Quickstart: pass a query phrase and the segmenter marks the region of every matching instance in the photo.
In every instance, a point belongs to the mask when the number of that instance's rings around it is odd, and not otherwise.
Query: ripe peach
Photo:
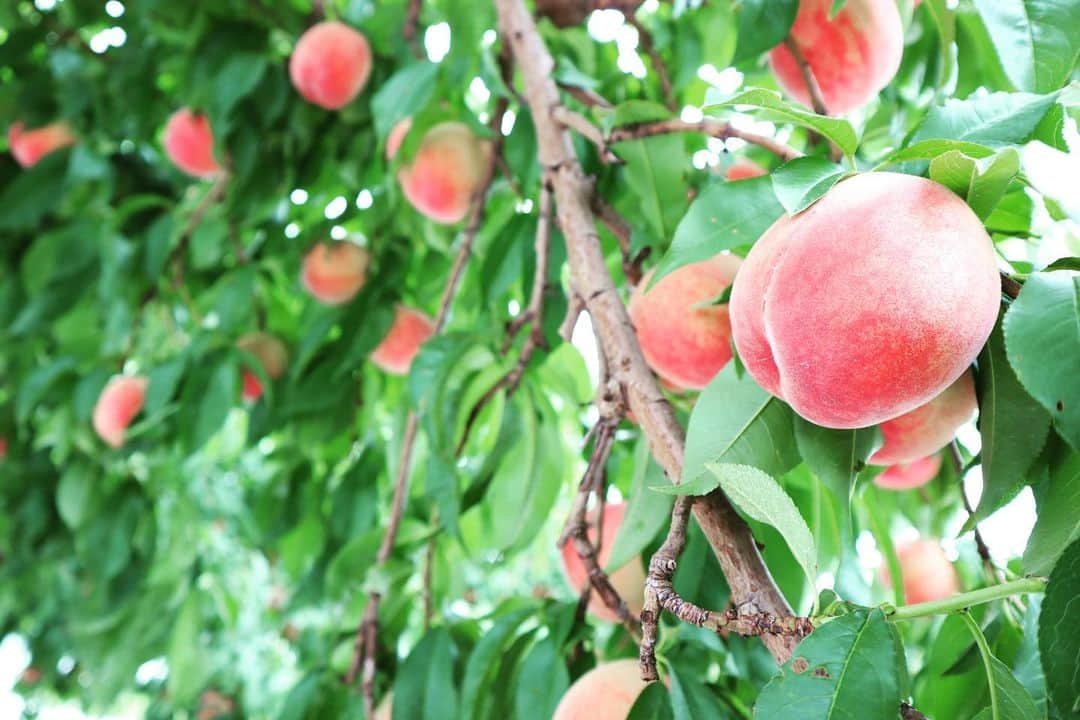
[[[625,720],[638,697],[647,685],[640,677],[639,662],[633,659],[621,659],[599,664],[574,682],[563,696],[554,713],[552,720]]]
[[[190,175],[197,177],[211,177],[220,173],[222,169],[214,156],[214,140],[208,119],[205,115],[194,113],[187,108],[182,108],[172,114],[166,125],[164,133],[164,147],[169,158],[178,168]]]
[[[726,180],[732,181],[751,178],[765,175],[769,172],[757,163],[747,158],[739,158],[727,169],[724,176]]]
[[[996,321],[1000,299],[999,277],[993,247],[983,225],[967,205],[944,186],[916,176],[872,171],[841,182],[804,213],[780,218],[754,245],[734,282],[730,306],[732,333],[745,368],[764,389],[788,402],[801,416],[829,428],[859,428],[887,421],[927,403],[960,377],[978,354]]]
[[[369,43],[363,34],[340,22],[330,21],[316,24],[303,33],[297,43],[289,62],[290,79],[299,93],[309,102],[329,110],[339,110],[357,97],[370,77],[372,66],[372,53]]]
[[[483,182],[487,164],[491,151],[491,143],[476,137],[466,124],[458,122],[446,122],[434,126],[426,132],[411,162],[399,170],[398,178],[407,199],[420,212],[434,221],[445,224],[455,223],[464,218],[473,196]]]
[[[629,311],[645,358],[654,371],[671,384],[681,388],[701,390],[731,358],[729,306],[708,304],[730,284],[741,264],[739,257],[727,254],[719,254],[708,260],[683,266],[663,278],[647,291],[654,270],[642,279],[630,300]]]
[[[643,607],[643,595],[646,576],[639,556],[608,574],[611,584],[626,604],[631,613],[639,615]],[[605,504],[602,522],[602,543],[597,556],[598,565],[604,569],[626,508],[625,504]],[[561,552],[564,572],[571,586],[578,591],[583,591],[589,581],[586,569],[571,540],[562,547]],[[606,606],[599,594],[594,591],[590,594],[589,611],[602,620],[618,623],[618,617],[615,612]],[[595,543],[595,513],[589,521],[588,537]]]
[[[880,427],[885,443],[868,459],[872,464],[887,465],[912,462],[938,451],[952,440],[958,428],[970,419],[977,408],[973,376],[970,370],[963,374],[942,393],[927,403],[909,412],[882,423]]]
[[[948,598],[959,591],[959,582],[955,569],[946,557],[939,543],[935,540],[924,539],[896,548],[902,574],[905,600],[908,605]],[[889,584],[888,571],[883,569],[883,579]]]
[[[134,418],[142,409],[149,380],[141,376],[114,376],[106,385],[99,397],[93,411],[92,424],[99,436],[111,447],[118,448],[124,444],[126,430]]]
[[[395,308],[395,316],[390,330],[371,354],[371,360],[380,368],[386,372],[398,375],[408,374],[412,361],[419,351],[421,346],[434,332],[434,322],[425,314],[417,310],[400,305]]]
[[[832,114],[846,113],[866,103],[891,81],[899,68],[903,51],[903,26],[895,0],[849,0],[835,18],[829,18],[833,0],[800,0],[797,14],[790,36],[803,55],[820,89],[825,108]],[[811,106],[811,99],[800,70],[789,48],[781,43],[770,52],[770,65],[781,86],[800,103]]]
[[[17,163],[24,168],[32,167],[43,157],[56,150],[74,144],[77,139],[65,123],[60,122],[49,124],[33,130],[24,130],[23,122],[15,122],[8,129],[8,141],[11,152]]]
[[[311,295],[324,304],[331,305],[344,304],[353,298],[365,284],[370,257],[367,250],[351,242],[329,243],[318,243],[308,252],[304,259],[301,279],[304,286]]]
[[[392,160],[396,154],[412,126],[412,119],[407,117],[398,121],[392,128],[388,134],[386,141],[386,149],[385,149],[387,160]]]
[[[942,458],[939,453],[910,462],[893,465],[874,478],[875,485],[890,490],[907,490],[924,486],[938,474],[942,463]]]
[[[269,378],[274,381],[283,374],[287,366],[288,356],[285,346],[277,337],[265,332],[255,332],[244,335],[237,342],[237,347],[254,355]],[[243,386],[242,396],[246,400],[253,401],[258,399],[263,394],[263,389],[260,379],[246,367],[242,372]]]

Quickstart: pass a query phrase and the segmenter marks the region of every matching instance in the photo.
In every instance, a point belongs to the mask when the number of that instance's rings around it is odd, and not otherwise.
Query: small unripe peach
[[[356,98],[366,84],[372,69],[372,51],[364,35],[341,22],[329,21],[316,24],[303,33],[296,45],[289,62],[289,74],[295,88],[309,102],[329,110],[340,109]]]
[[[919,540],[897,548],[897,555],[902,572],[905,600],[907,605],[949,598],[959,590],[959,582],[955,569],[946,557],[939,543],[935,540]],[[887,567],[883,572],[883,579],[889,584]]]
[[[412,361],[418,353],[422,344],[434,334],[434,322],[425,314],[417,310],[400,305],[395,308],[395,316],[390,330],[371,354],[371,360],[380,368],[386,372],[398,375],[408,374]]]
[[[634,615],[639,615],[643,607],[645,574],[640,557],[635,558],[607,574],[613,587]],[[626,508],[625,503],[605,505],[602,523],[602,542],[597,555],[597,561],[601,569],[605,568]],[[581,593],[589,583],[587,570],[571,539],[562,547],[561,552],[564,572],[572,587]],[[618,615],[605,604],[595,589],[590,595],[588,610],[603,621],[618,622]],[[595,520],[589,519],[588,536],[591,542],[596,542]]]
[[[274,381],[283,374],[287,366],[288,360],[288,354],[284,344],[275,336],[265,332],[254,332],[243,336],[237,342],[237,347],[254,355],[269,378]],[[245,367],[242,372],[243,386],[242,394],[245,400],[253,401],[261,397],[263,390],[261,382],[255,374]]]
[[[490,142],[478,138],[463,122],[446,122],[434,126],[425,133],[411,162],[399,171],[398,178],[406,198],[420,212],[434,221],[445,224],[456,223],[465,217],[474,194],[483,182],[492,149]]]
[[[221,167],[214,156],[214,140],[208,119],[205,115],[192,113],[188,108],[182,108],[172,114],[166,125],[164,133],[164,147],[169,158],[183,172],[196,177],[211,177],[221,173]]]
[[[894,464],[874,478],[875,485],[890,490],[907,490],[924,486],[937,476],[942,463],[942,458],[939,453],[907,463]]]
[[[301,279],[304,286],[311,295],[324,304],[331,305],[344,304],[353,298],[365,284],[370,257],[367,250],[351,242],[329,243],[318,243],[308,252],[304,259]]]
[[[751,178],[765,175],[769,172],[757,163],[747,158],[739,158],[729,167],[725,173],[725,179],[731,181]]]
[[[719,254],[708,260],[683,266],[648,288],[654,271],[650,271],[641,281],[630,300],[629,311],[645,358],[652,369],[669,383],[680,388],[702,390],[731,358],[731,328],[728,306],[710,304],[734,279],[741,263],[738,257],[727,254]]]
[[[734,281],[730,306],[731,328],[740,359],[761,387],[785,400],[799,415],[821,426],[846,429],[865,427],[898,417],[934,399],[966,371],[985,343],[998,317],[1000,282],[993,245],[977,215],[946,187],[921,177],[874,171],[839,182],[818,202],[795,217],[782,216],[753,246]]]
[[[400,147],[412,126],[412,119],[407,117],[398,121],[392,128],[387,136],[386,145],[386,156],[388,160],[392,160],[396,155]]]
[[[93,412],[92,423],[97,434],[111,447],[118,448],[124,444],[126,430],[134,418],[142,409],[149,380],[140,376],[114,376],[106,385],[98,399]]]
[[[24,168],[32,167],[44,156],[56,150],[74,144],[77,139],[65,123],[60,122],[49,124],[33,130],[24,130],[23,122],[15,122],[9,127],[8,138],[10,150],[17,163]]]
[[[971,419],[977,407],[973,376],[970,370],[963,374],[943,392],[927,403],[909,412],[879,424],[885,444],[868,459],[870,463],[880,465],[892,465],[900,463],[910,463],[938,451],[953,439],[958,428]]]
[[[892,80],[900,66],[903,50],[903,26],[895,0],[848,0],[842,10],[833,18],[829,18],[834,0],[800,0],[796,18],[790,32],[790,37],[803,55],[819,87],[826,110],[832,114],[842,114],[864,105]],[[800,103],[811,106],[811,99],[801,72],[789,48],[783,43],[772,49],[769,57],[771,67],[781,86]]]
[[[599,664],[574,682],[563,696],[554,713],[552,720],[625,720],[641,692],[648,684],[641,680],[638,660],[621,659]]]

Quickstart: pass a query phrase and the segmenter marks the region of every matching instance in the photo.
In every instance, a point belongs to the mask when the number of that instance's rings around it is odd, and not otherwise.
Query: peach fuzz
[[[981,222],[964,202],[943,186],[920,177],[875,171],[842,181],[798,217],[783,216],[754,244],[734,282],[729,310],[734,341],[746,369],[763,388],[786,401],[804,418],[824,427],[845,429],[867,427],[902,415],[932,400],[963,374],[982,348],[996,320],[1000,301],[999,277],[992,243]]]
[[[174,112],[167,122],[164,133],[164,147],[169,158],[179,169],[192,176],[205,178],[214,176],[220,173],[222,169],[214,156],[214,140],[208,119],[205,115],[193,113],[186,107]]]
[[[119,448],[124,444],[126,429],[143,408],[146,392],[149,382],[148,378],[137,376],[114,376],[106,385],[99,397],[93,410],[92,423],[97,434],[109,445],[114,448]]]
[[[874,478],[874,483],[880,487],[890,490],[904,490],[913,489],[924,486],[936,477],[942,464],[942,458],[939,453],[910,462],[892,465],[883,472]]]
[[[302,283],[308,292],[319,301],[328,305],[339,305],[349,301],[358,293],[365,283],[370,256],[367,250],[353,243],[346,242],[318,243],[305,255],[301,276]]]
[[[975,389],[972,372],[968,370],[942,393],[927,403],[909,412],[879,424],[885,444],[868,459],[870,463],[880,465],[892,465],[900,463],[910,463],[938,451],[953,439],[958,428],[971,419],[977,408]]]
[[[833,0],[800,0],[797,16],[789,34],[804,57],[819,87],[826,110],[831,114],[846,113],[863,105],[873,98],[892,80],[899,68],[903,52],[904,32],[895,0],[848,0],[842,10],[833,18],[829,17]],[[811,99],[801,72],[789,48],[782,43],[769,52],[770,65],[781,87],[800,103],[811,107]]]
[[[285,346],[278,338],[268,333],[260,331],[246,334],[237,341],[237,347],[255,356],[268,377],[272,380],[279,378],[284,372],[287,366],[288,356]],[[263,387],[261,381],[251,370],[244,368],[242,373],[243,385],[242,395],[245,400],[253,401],[258,399],[263,393]]]
[[[371,359],[375,365],[386,372],[397,375],[404,375],[408,373],[413,360],[418,353],[422,344],[434,333],[435,327],[434,322],[425,314],[417,310],[400,305],[395,308],[395,316],[390,330],[371,354]]]
[[[679,388],[701,390],[731,359],[729,310],[727,305],[706,305],[731,284],[741,264],[739,257],[728,254],[719,254],[708,260],[683,266],[662,278],[650,289],[649,284],[655,270],[649,272],[634,291],[629,304],[629,313],[645,358],[650,366],[662,379]]]
[[[22,122],[15,122],[8,129],[8,140],[11,153],[18,164],[24,168],[29,168],[35,165],[43,157],[54,151],[74,144],[77,139],[65,123],[60,122],[49,124],[33,130],[25,130]]]
[[[644,586],[646,575],[638,556],[624,565],[607,574],[612,585],[634,615],[639,615],[643,607],[644,597]],[[605,504],[602,522],[602,543],[597,556],[598,565],[604,570],[626,509],[625,504]],[[575,548],[573,541],[568,541],[561,549],[563,569],[569,583],[577,591],[581,593],[589,582],[586,568]],[[590,594],[588,610],[597,617],[608,622],[618,622],[618,617],[614,611],[607,607],[598,593],[594,592]],[[595,543],[595,512],[589,520],[588,538]]]
[[[386,141],[386,146],[385,150],[387,160],[392,160],[396,155],[400,147],[412,126],[412,119],[407,117],[397,121],[388,134]]]
[[[317,23],[305,31],[296,44],[289,62],[289,73],[292,83],[303,98],[327,110],[339,110],[357,97],[370,77],[373,62],[371,48],[365,36],[353,28],[336,21]]]
[[[415,154],[407,166],[400,168],[398,178],[406,198],[423,215],[441,224],[453,224],[463,219],[468,210],[473,195],[483,182],[491,149],[490,142],[478,138],[465,124],[458,122],[446,122],[434,126],[425,133]]]
[[[959,591],[959,581],[955,569],[946,557],[939,543],[935,540],[923,539],[896,548],[903,579],[905,602],[911,604],[940,600],[950,597]],[[883,569],[883,579],[889,585],[888,570]]]
[[[724,175],[726,180],[731,181],[746,179],[762,176],[768,174],[767,170],[757,163],[746,158],[739,158],[728,167]]]
[[[637,699],[647,685],[640,677],[639,662],[635,659],[621,659],[599,664],[576,680],[563,696],[554,713],[552,720],[625,720]]]

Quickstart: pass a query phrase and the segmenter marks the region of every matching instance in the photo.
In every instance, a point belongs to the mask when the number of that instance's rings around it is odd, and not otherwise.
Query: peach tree
[[[36,718],[62,702],[123,717],[468,719],[630,718],[1038,720],[1080,718],[1080,615],[1080,200],[1076,191],[1080,4],[1078,0],[233,0],[221,2],[15,0],[0,13],[0,465],[0,670],[16,681],[0,712]]]

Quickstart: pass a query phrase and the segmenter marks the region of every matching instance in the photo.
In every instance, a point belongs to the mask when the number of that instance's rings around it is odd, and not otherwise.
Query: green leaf
[[[968,525],[987,517],[1014,497],[1027,482],[1026,473],[1042,449],[1049,428],[1049,416],[1021,386],[1007,360],[1001,324],[999,320],[979,357],[976,387],[979,400],[979,428],[982,441],[981,459],[984,489],[975,513],[969,518]]]
[[[1080,593],[1080,541],[1076,541],[1066,549],[1051,572],[1042,605],[1038,631],[1039,647],[1048,690],[1052,702],[1065,720],[1075,720],[1080,717],[1080,675],[1076,672],[1080,664],[1080,633],[1076,633],[1076,603]]]
[[[943,105],[933,107],[910,139],[908,145],[931,139],[944,139],[982,144],[991,147],[999,147],[1023,143],[1030,139],[1039,123],[1055,103],[1058,94],[1037,95],[1028,93],[1013,93],[999,92],[963,100],[947,100]]]
[[[956,41],[956,20],[955,11],[949,8],[946,0],[925,0],[924,4],[937,29],[940,40],[941,69],[938,76],[938,84],[939,88],[952,79],[956,61],[954,51],[954,45]]]
[[[852,155],[858,145],[858,137],[852,125],[846,119],[819,115],[786,101],[777,92],[758,88],[746,90],[729,97],[717,97],[716,90],[711,88],[706,94],[704,112],[709,113],[717,109],[743,105],[763,109],[762,117],[796,124],[814,130],[834,143],[847,155]]]
[[[67,165],[67,152],[55,152],[44,157],[34,166],[22,171],[0,191],[0,208],[5,209],[0,215],[0,230],[8,230],[32,227],[61,200],[64,194],[65,176]]]
[[[212,372],[201,401],[193,430],[192,441],[194,447],[201,447],[222,427],[230,410],[234,405],[238,396],[238,384],[239,370],[231,354],[227,356],[230,362],[223,362]]]
[[[460,708],[462,720],[471,720],[482,716],[481,705],[486,696],[485,687],[498,664],[499,657],[522,623],[534,613],[534,607],[523,607],[511,611],[499,617],[490,630],[485,633],[473,648],[466,665],[462,687],[461,704]]]
[[[668,690],[663,683],[657,682],[647,686],[638,697],[625,720],[674,720],[670,695]]]
[[[659,531],[669,523],[673,501],[665,497],[658,497],[648,491],[650,487],[661,484],[663,480],[663,471],[650,455],[648,444],[644,439],[640,439],[634,448],[634,470],[626,510],[608,556],[606,569],[620,568],[643,552]]]
[[[420,641],[401,665],[395,678],[394,689],[393,715],[395,720],[440,720],[450,717],[458,717],[458,695],[454,680],[453,660],[456,650],[448,628],[438,627],[429,631]]]
[[[777,201],[769,177],[758,177],[734,183],[716,182],[706,187],[693,202],[676,229],[672,244],[654,273],[652,283],[684,265],[708,259],[722,251],[753,244],[775,220],[783,214],[783,208]]]
[[[963,198],[977,215],[984,220],[990,215],[1004,195],[1009,185],[1020,171],[1020,157],[1015,148],[1008,148],[993,156],[979,161],[956,150],[947,152],[933,159],[930,164],[929,173],[931,179],[944,185]]]
[[[838,182],[852,173],[826,159],[818,157],[802,157],[789,161],[775,170],[770,175],[777,198],[789,214],[796,214],[806,209],[821,197]]]
[[[797,446],[806,464],[832,494],[843,511],[840,518],[844,530],[850,530],[850,503],[857,476],[865,467],[869,457],[881,444],[881,432],[875,427],[852,430],[838,430],[820,427],[796,415],[794,427]]]
[[[790,658],[759,695],[753,717],[763,720],[841,720],[857,718],[861,720],[896,720],[902,698],[897,670],[903,662],[882,610],[875,609],[868,612],[861,610],[834,619],[822,625],[800,643]]]
[[[730,363],[713,379],[700,396],[690,417],[684,458],[682,484],[693,482],[706,475],[705,464],[714,461],[751,465],[775,476],[783,475],[799,462],[793,434],[793,414],[788,406],[762,389],[748,374],[738,377]]]
[[[1038,510],[1036,521],[1023,556],[1023,566],[1028,573],[1039,575],[1047,575],[1063,550],[1080,537],[1080,513],[1076,512],[1080,505],[1080,452],[1066,452],[1064,457],[1054,457],[1051,463],[1045,493],[1041,498],[1037,492]]]
[[[59,482],[56,494],[56,506],[61,518],[68,527],[74,530],[81,526],[88,513],[92,511],[91,500],[95,492],[96,474],[86,464],[74,464],[67,468]]]
[[[1017,89],[1032,92],[1049,92],[1061,88],[1076,69],[1077,58],[1080,53],[1080,6],[1072,0],[975,0],[975,5],[985,24],[1006,73]]]
[[[790,497],[773,477],[755,467],[728,463],[708,463],[707,470],[718,478],[720,487],[737,508],[753,519],[773,526],[782,535],[805,574],[811,587],[815,586],[818,572],[816,543],[805,520]]]
[[[990,655],[991,675],[990,681],[994,686],[994,692],[997,704],[997,713],[993,707],[987,708],[975,716],[974,720],[1039,720],[1043,716],[1039,711],[1032,697],[1013,675],[1012,671],[997,658]]]
[[[548,720],[552,717],[561,697],[569,686],[569,675],[560,653],[550,637],[536,644],[522,660],[515,690],[515,717],[524,720],[534,718],[538,720]]]
[[[1073,271],[1056,271],[1048,273],[1035,273],[1026,281],[1018,298],[1012,305],[1005,318],[1005,343],[1009,361],[1023,385],[1051,415],[1057,428],[1074,449],[1080,449],[1080,273]]]
[[[708,718],[718,720],[728,720],[731,716],[707,686],[695,677],[696,673],[684,669],[675,665],[670,665],[668,676],[671,682],[670,695],[670,706],[674,720],[694,720],[700,718]]]
[[[399,120],[413,115],[423,109],[431,99],[440,67],[435,63],[421,62],[403,68],[389,78],[372,97],[371,104],[376,133],[381,138],[385,138],[395,123]]]
[[[20,422],[26,422],[37,405],[56,381],[76,368],[76,363],[74,358],[70,356],[61,356],[41,367],[36,369],[26,377],[18,389],[15,406],[16,416]]]
[[[205,681],[211,671],[211,667],[205,662],[205,652],[199,640],[203,625],[200,596],[199,592],[191,592],[181,606],[174,625],[166,658],[168,663],[168,693],[179,703],[190,703],[202,688]]]
[[[918,160],[932,160],[939,156],[952,151],[959,152],[972,158],[980,159],[994,154],[994,150],[984,145],[976,143],[946,139],[932,139],[915,142],[895,151],[885,158],[875,169],[880,169],[889,165]]]
[[[735,4],[737,26],[737,44],[732,64],[753,58],[781,43],[787,35],[795,19],[798,8],[798,0],[742,0]]]

